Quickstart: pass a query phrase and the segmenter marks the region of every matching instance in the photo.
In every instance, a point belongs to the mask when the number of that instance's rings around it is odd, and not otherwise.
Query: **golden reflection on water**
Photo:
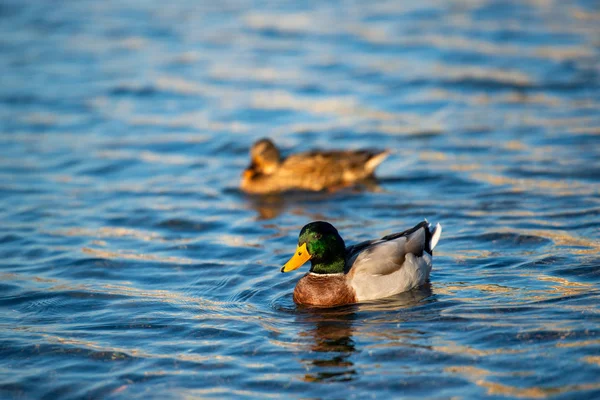
[[[558,395],[564,393],[574,392],[588,390],[592,390],[600,388],[600,383],[579,384],[571,385],[567,385],[556,387],[544,387],[536,386],[524,388],[488,381],[483,379],[478,379],[474,383],[487,389],[487,395],[496,395],[513,396],[519,398],[546,398],[550,396]]]
[[[534,374],[532,372],[524,371],[512,371],[508,373],[494,373],[486,369],[470,366],[451,366],[443,369],[450,373],[465,375],[474,378],[480,377],[484,377],[490,375],[494,375],[519,376],[530,376]]]
[[[75,346],[69,351],[78,352],[85,350],[91,351],[98,353],[98,357],[110,360],[114,360],[123,359],[127,357],[132,357],[156,359],[171,359],[179,361],[188,361],[201,363],[212,362],[231,362],[235,361],[235,357],[223,355],[214,355],[204,356],[199,354],[183,353],[176,353],[172,352],[164,353],[149,352],[144,348],[126,347],[104,346],[96,341],[83,340],[61,336],[53,334],[41,334],[41,337],[48,343],[54,343]],[[199,344],[196,341],[189,341],[190,346]],[[185,344],[184,340],[177,344]]]
[[[573,235],[566,231],[560,230],[532,230],[528,233],[539,236],[548,238],[554,241],[557,246],[571,247],[567,250],[573,254],[589,254],[594,255],[600,253],[600,241],[591,240],[583,237]]]
[[[117,252],[98,249],[84,247],[81,252],[99,257],[110,259],[125,259],[130,260],[153,261],[166,263],[185,264],[190,265],[196,263],[197,260],[182,257],[170,256],[161,256],[154,254],[137,253],[131,250],[121,250]]]
[[[522,178],[516,178],[495,174],[477,172],[470,175],[473,180],[485,182],[498,186],[510,186],[513,191],[518,192],[531,191],[548,192],[558,196],[567,196],[576,195],[587,196],[597,194],[598,190],[597,186],[571,180],[553,180]]]
[[[219,318],[230,319],[250,318],[260,320],[262,316],[254,314],[254,308],[250,305],[244,305],[236,308],[236,313],[241,315],[233,315],[228,311],[237,303],[224,301],[210,300],[197,296],[188,295],[168,290],[150,289],[141,289],[130,283],[126,284],[105,283],[100,285],[56,278],[52,279],[16,273],[0,274],[0,280],[9,280],[15,282],[34,282],[46,285],[39,285],[41,290],[48,292],[78,292],[99,295],[119,296],[140,301],[152,301],[175,304],[181,306],[191,306],[197,308],[197,318],[204,318],[204,312],[214,312]]]
[[[497,304],[498,297],[501,296],[501,304],[512,307],[550,300],[559,297],[564,297],[590,293],[597,291],[596,287],[592,284],[573,281],[563,278],[548,275],[540,273],[517,273],[525,278],[537,280],[542,284],[534,288],[530,287],[526,288],[515,286],[492,284],[472,284],[468,283],[450,284],[436,284],[436,293],[451,296],[466,302],[472,302],[476,301],[488,304]],[[498,317],[493,313],[489,314],[477,314],[478,318],[487,319],[495,319]],[[465,292],[474,292],[471,297],[466,297]],[[555,305],[555,307],[574,307],[563,305]]]
[[[461,375],[475,384],[486,389],[488,395],[496,395],[509,396],[519,398],[543,398],[564,393],[575,392],[585,390],[592,390],[600,388],[600,383],[591,383],[557,386],[540,386],[520,387],[493,382],[496,378],[506,376],[519,376],[523,377],[536,375],[534,371],[524,371],[516,370],[509,372],[496,372],[481,368],[469,366],[451,366],[444,369],[448,373]],[[588,359],[584,361],[590,362]]]
[[[462,283],[464,284],[448,285],[449,284],[436,285],[436,293],[448,295],[452,295],[461,294],[468,290],[476,290],[481,292],[485,292],[504,295],[519,289],[497,284],[470,284]]]
[[[445,340],[431,346],[433,350],[442,352],[448,354],[453,355],[457,355],[466,354],[471,356],[480,357],[484,357],[493,355],[504,354],[517,354],[522,353],[526,351],[525,349],[509,349],[499,348],[487,350],[482,350],[478,349],[468,346],[460,345],[451,341]]]
[[[255,397],[264,398],[281,399],[281,394],[268,393],[263,391],[257,392],[246,390],[233,389],[224,385],[225,386],[219,386],[207,389],[182,389],[178,388],[173,391],[177,398],[194,400],[208,398],[220,398],[229,397],[248,398]]]
[[[51,234],[59,236],[87,237],[104,238],[116,238],[129,237],[145,241],[154,242],[165,242],[166,240],[160,235],[154,232],[144,231],[132,228],[114,227],[105,226],[97,229],[84,228],[82,227],[70,228],[65,230],[50,232]]]
[[[586,356],[581,359],[584,361],[591,364],[595,364],[600,366],[600,356]]]
[[[579,347],[596,346],[600,346],[600,339],[594,339],[590,340],[583,340],[572,342],[560,342],[555,345],[558,347]]]

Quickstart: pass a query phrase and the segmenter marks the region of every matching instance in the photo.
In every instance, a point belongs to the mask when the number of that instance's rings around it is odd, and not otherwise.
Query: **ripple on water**
[[[41,2],[2,3],[0,113],[0,369],[0,398],[219,398],[428,397],[600,398],[600,333],[597,329],[600,263],[598,201],[600,110],[597,43],[599,14],[588,2],[462,2],[460,7],[439,2],[316,3],[289,8],[282,4],[182,2],[158,9],[153,2],[91,4],[86,0],[43,6]],[[327,310],[294,305],[292,292],[302,273],[282,274],[278,270],[294,248],[301,227],[311,220],[331,220],[349,244],[406,229],[424,218],[444,225],[444,234],[435,252],[430,285],[386,299]],[[248,196],[238,189],[241,172],[250,162],[248,150],[255,139],[271,136],[286,154],[318,148],[386,148],[392,152],[377,170],[377,179],[326,193],[289,193],[284,196]]]

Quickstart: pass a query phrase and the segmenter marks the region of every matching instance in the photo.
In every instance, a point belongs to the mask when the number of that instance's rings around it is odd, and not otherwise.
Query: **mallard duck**
[[[372,176],[376,167],[388,156],[389,152],[374,150],[316,151],[294,154],[282,160],[279,150],[270,139],[262,139],[254,143],[250,151],[251,163],[243,173],[240,186],[243,191],[256,194],[264,194],[282,192],[295,189],[299,190],[320,191],[324,189],[333,189],[349,185]]]
[[[306,305],[322,307],[332,307],[388,297],[412,289],[427,282],[432,266],[432,253],[441,235],[442,229],[440,223],[434,227],[426,220],[403,232],[388,235],[376,240],[366,241],[347,247],[335,227],[325,221],[315,221],[304,226],[300,232],[296,251],[290,260],[282,267],[281,272],[287,272],[295,270],[310,260],[311,264],[310,271],[300,279],[295,288],[293,298],[296,303]]]

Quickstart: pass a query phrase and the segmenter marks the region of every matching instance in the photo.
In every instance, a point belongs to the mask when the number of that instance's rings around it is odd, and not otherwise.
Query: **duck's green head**
[[[345,259],[345,244],[335,227],[328,223],[323,221],[316,221],[308,224],[303,227],[299,235],[298,246],[292,258],[282,267],[281,272],[288,272],[297,269],[309,260],[311,261],[311,267],[310,272],[322,274],[340,273],[344,271]]]

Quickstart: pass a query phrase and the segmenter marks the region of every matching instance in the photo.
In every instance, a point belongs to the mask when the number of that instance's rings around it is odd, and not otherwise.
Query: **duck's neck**
[[[312,260],[310,272],[317,274],[333,274],[340,273],[344,272],[345,260],[343,256],[339,256],[328,260]]]

